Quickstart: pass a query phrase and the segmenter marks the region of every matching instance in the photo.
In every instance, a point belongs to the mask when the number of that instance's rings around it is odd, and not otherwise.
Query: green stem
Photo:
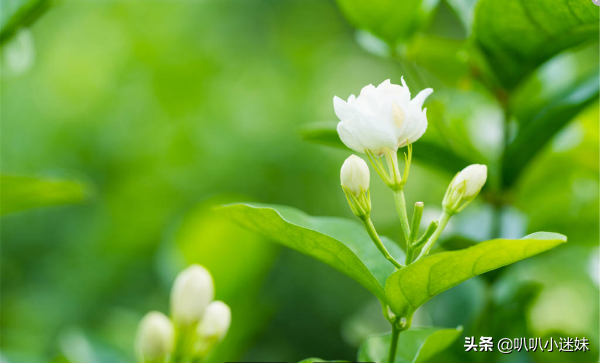
[[[419,239],[414,242],[412,246],[415,250],[420,247],[422,247],[429,239],[433,234],[438,227],[439,223],[439,221],[437,220],[433,220],[429,225],[426,230]]]
[[[441,215],[438,226],[425,245],[418,256],[415,261],[416,261],[427,255],[432,247],[446,226],[451,216],[450,214],[445,211]]]
[[[190,346],[192,343],[191,339],[193,339],[195,328],[196,330],[196,324],[189,325],[176,325],[175,341],[175,345],[169,363],[180,363],[184,361],[185,357],[189,350]]]
[[[397,324],[392,324],[392,334],[388,359],[388,363],[394,363],[395,361],[396,354],[398,343],[399,337],[401,330],[395,325]]]
[[[366,216],[367,217],[361,218],[366,229],[370,237],[376,246],[386,259],[392,263],[397,269],[401,269],[403,266],[392,257],[380,239],[370,218]]]
[[[406,255],[405,261],[405,265],[407,265],[411,264],[413,259],[414,253],[414,248],[412,245],[408,245]]]
[[[2,46],[12,38],[21,28],[30,26],[34,22],[49,9],[53,1],[51,0],[35,0],[26,2],[26,5],[20,7],[18,11],[6,21],[0,32],[0,46]]]
[[[410,241],[410,234],[411,232],[409,224],[407,215],[405,198],[404,196],[403,189],[399,189],[394,191],[394,196],[397,212],[400,219],[401,224],[403,231],[405,239],[408,245]]]

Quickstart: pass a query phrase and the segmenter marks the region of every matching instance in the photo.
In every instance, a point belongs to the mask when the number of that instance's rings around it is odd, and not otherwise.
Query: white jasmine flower
[[[169,318],[162,313],[154,311],[146,314],[140,322],[137,332],[135,345],[138,357],[143,362],[152,362],[164,360],[172,351],[174,343],[174,328]]]
[[[382,155],[387,149],[395,153],[397,149],[418,140],[424,133],[427,127],[426,109],[422,109],[425,99],[434,91],[430,88],[424,89],[411,100],[410,90],[402,77],[402,86],[390,83],[390,80],[386,80],[376,87],[370,84],[363,88],[358,97],[351,95],[346,102],[336,96],[334,100],[334,110],[340,121],[337,127],[338,134],[345,145],[353,150],[364,153],[368,150],[377,156]]]
[[[363,159],[355,155],[352,155],[346,159],[342,166],[340,174],[341,185],[349,190],[354,196],[358,198],[362,192],[369,190],[370,175],[368,166]]]
[[[173,319],[177,324],[188,325],[198,322],[202,317],[207,307],[214,297],[214,289],[212,276],[208,270],[199,265],[191,265],[177,276],[171,292],[171,307]]]
[[[487,179],[487,165],[474,164],[468,166],[456,175],[449,186],[443,201],[444,209],[452,213],[458,212],[466,207],[467,204],[477,196]]]

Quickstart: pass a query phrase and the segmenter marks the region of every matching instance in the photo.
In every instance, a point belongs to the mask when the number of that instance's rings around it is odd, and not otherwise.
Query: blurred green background
[[[168,293],[176,273],[191,263],[203,263],[214,275],[217,297],[232,306],[232,330],[211,361],[297,361],[310,356],[354,361],[357,347],[367,335],[388,331],[377,301],[360,285],[329,267],[267,241],[216,216],[211,207],[239,200],[292,205],[310,214],[352,216],[339,185],[339,167],[350,152],[301,140],[323,141],[312,125],[316,121],[335,121],[332,96],[347,97],[365,85],[389,79],[398,84],[403,74],[413,94],[428,86],[436,90],[427,102],[430,127],[425,137],[414,145],[414,163],[406,190],[408,202],[425,201],[425,219],[437,218],[443,193],[453,174],[469,162],[488,163],[492,174],[482,197],[454,219],[443,235],[442,249],[462,248],[492,237],[518,237],[540,230],[567,234],[570,243],[550,252],[469,281],[433,299],[418,312],[413,325],[464,326],[463,336],[523,337],[588,337],[591,353],[465,354],[462,337],[432,362],[597,362],[599,338],[598,292],[599,146],[597,9],[588,1],[570,1],[592,18],[592,38],[577,30],[544,43],[545,54],[529,54],[526,42],[538,41],[530,30],[509,19],[509,32],[483,15],[499,1],[473,0],[409,1],[419,7],[388,11],[396,2],[378,0],[364,9],[351,0],[143,1],[2,1],[1,167],[2,173],[0,363],[71,362],[133,362],[133,338],[139,318],[150,309],[168,312]],[[372,181],[373,219],[382,234],[401,239],[391,195],[380,180]],[[536,0],[539,9],[532,10],[540,34],[549,34],[535,11],[551,12],[551,1]],[[519,12],[507,6],[500,15]],[[521,44],[513,53],[501,48]]]

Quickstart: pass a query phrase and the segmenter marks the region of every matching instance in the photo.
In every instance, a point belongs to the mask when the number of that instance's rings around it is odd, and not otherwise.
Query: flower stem
[[[192,343],[192,341],[197,324],[193,324],[189,325],[176,325],[175,344],[169,363],[180,363],[184,361]]]
[[[407,215],[406,204],[403,189],[399,189],[394,191],[394,196],[397,212],[400,220],[407,246],[410,242],[410,228],[408,219]]]
[[[384,245],[379,237],[371,220],[370,217],[366,216],[367,217],[361,218],[366,229],[370,237],[376,246],[386,259],[392,263],[397,269],[401,269],[403,266],[392,257]]]
[[[397,327],[396,324],[392,324],[392,334],[388,359],[388,363],[394,363],[395,361],[396,354],[399,338],[400,332],[401,332],[400,328]]]
[[[407,248],[405,261],[405,265],[407,265],[411,264],[413,259],[414,253],[414,247],[410,245],[408,245]]]
[[[441,216],[439,222],[438,226],[425,245],[418,256],[415,260],[416,261],[427,255],[434,244],[446,226],[451,216],[452,215],[444,211]]]

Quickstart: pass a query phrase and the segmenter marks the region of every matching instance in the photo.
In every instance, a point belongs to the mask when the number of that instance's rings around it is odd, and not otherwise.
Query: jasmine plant
[[[255,204],[234,204],[220,208],[221,212],[249,229],[259,232],[285,245],[322,261],[355,279],[376,296],[380,302],[383,315],[390,323],[391,333],[372,337],[366,340],[359,349],[357,361],[372,361],[380,363],[398,362],[408,356],[411,361],[423,360],[449,346],[461,333],[461,328],[451,329],[412,327],[413,316],[416,310],[432,297],[472,277],[524,259],[566,242],[566,237],[557,233],[538,232],[519,239],[498,239],[482,242],[462,250],[442,252],[430,255],[432,248],[444,230],[450,218],[465,209],[477,196],[487,180],[487,166],[476,164],[468,166],[456,174],[450,182],[442,201],[442,214],[418,235],[425,206],[423,202],[415,203],[411,219],[408,214],[403,189],[408,180],[413,153],[413,146],[427,130],[427,116],[423,104],[433,90],[427,87],[412,98],[408,87],[403,78],[400,85],[392,84],[388,79],[376,87],[369,85],[363,88],[358,97],[352,94],[346,101],[334,96],[334,110],[339,119],[337,131],[342,142],[351,150],[365,154],[375,171],[392,193],[405,243],[395,242],[379,235],[371,218],[370,177],[369,167],[363,158],[352,155],[345,160],[340,171],[341,186],[353,213],[363,224],[341,218],[311,217],[290,207]],[[404,166],[400,165],[397,151],[404,147]],[[410,335],[403,345],[401,334]],[[309,357],[306,362],[324,360]]]

